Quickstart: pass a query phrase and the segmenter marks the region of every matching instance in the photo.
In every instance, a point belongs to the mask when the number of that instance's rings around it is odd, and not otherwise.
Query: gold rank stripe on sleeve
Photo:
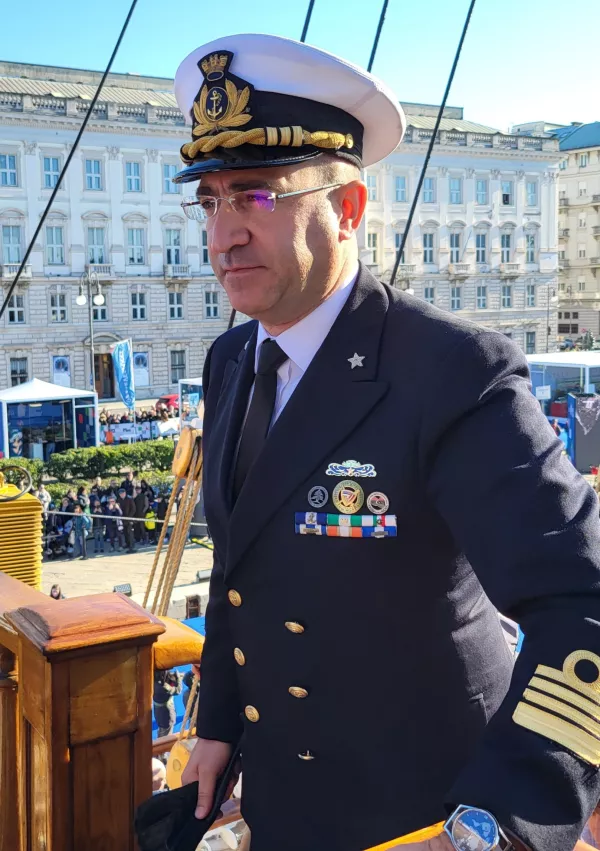
[[[567,657],[561,671],[542,664],[538,666],[523,695],[523,699],[518,705],[513,715],[515,723],[543,736],[570,750],[587,762],[600,767],[600,694],[598,687],[600,680],[600,657],[587,651],[576,651]],[[575,670],[576,664],[581,661],[590,662],[596,666],[598,675],[595,681],[590,683],[580,679]]]

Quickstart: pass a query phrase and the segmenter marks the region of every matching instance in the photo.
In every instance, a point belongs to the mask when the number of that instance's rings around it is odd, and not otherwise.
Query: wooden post
[[[151,773],[152,645],[165,626],[130,599],[118,594],[103,594],[58,601],[48,600],[4,613],[4,618],[18,635],[19,721],[20,742],[21,828],[28,851],[134,851],[133,818],[136,806],[151,795]]]
[[[7,648],[0,645],[0,819],[0,851],[22,851],[18,802],[17,761],[18,744],[17,703],[17,683],[15,675],[15,655]]]

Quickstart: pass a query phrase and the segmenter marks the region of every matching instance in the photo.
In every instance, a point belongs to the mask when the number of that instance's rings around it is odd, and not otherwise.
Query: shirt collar
[[[285,353],[304,373],[324,341],[345,304],[350,294],[358,275],[358,264],[341,285],[323,302],[314,310],[297,323],[286,330],[276,337],[277,343]],[[271,337],[259,322],[257,334],[255,361],[255,373],[258,367],[259,350],[262,342]]]

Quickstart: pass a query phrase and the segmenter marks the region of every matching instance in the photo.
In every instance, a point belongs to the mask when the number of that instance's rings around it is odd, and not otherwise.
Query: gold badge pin
[[[364,502],[364,492],[360,485],[351,480],[344,480],[337,485],[333,492],[333,502],[336,508],[343,514],[353,514],[360,510]]]

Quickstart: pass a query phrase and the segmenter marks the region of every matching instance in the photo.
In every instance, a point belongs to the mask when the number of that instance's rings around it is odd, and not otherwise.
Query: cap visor
[[[268,160],[260,160],[256,159],[240,160],[211,159],[194,163],[176,174],[172,179],[175,184],[191,182],[199,180],[203,174],[212,173],[222,171],[265,168],[273,168],[297,163],[320,155],[323,151],[309,151],[293,156]]]

